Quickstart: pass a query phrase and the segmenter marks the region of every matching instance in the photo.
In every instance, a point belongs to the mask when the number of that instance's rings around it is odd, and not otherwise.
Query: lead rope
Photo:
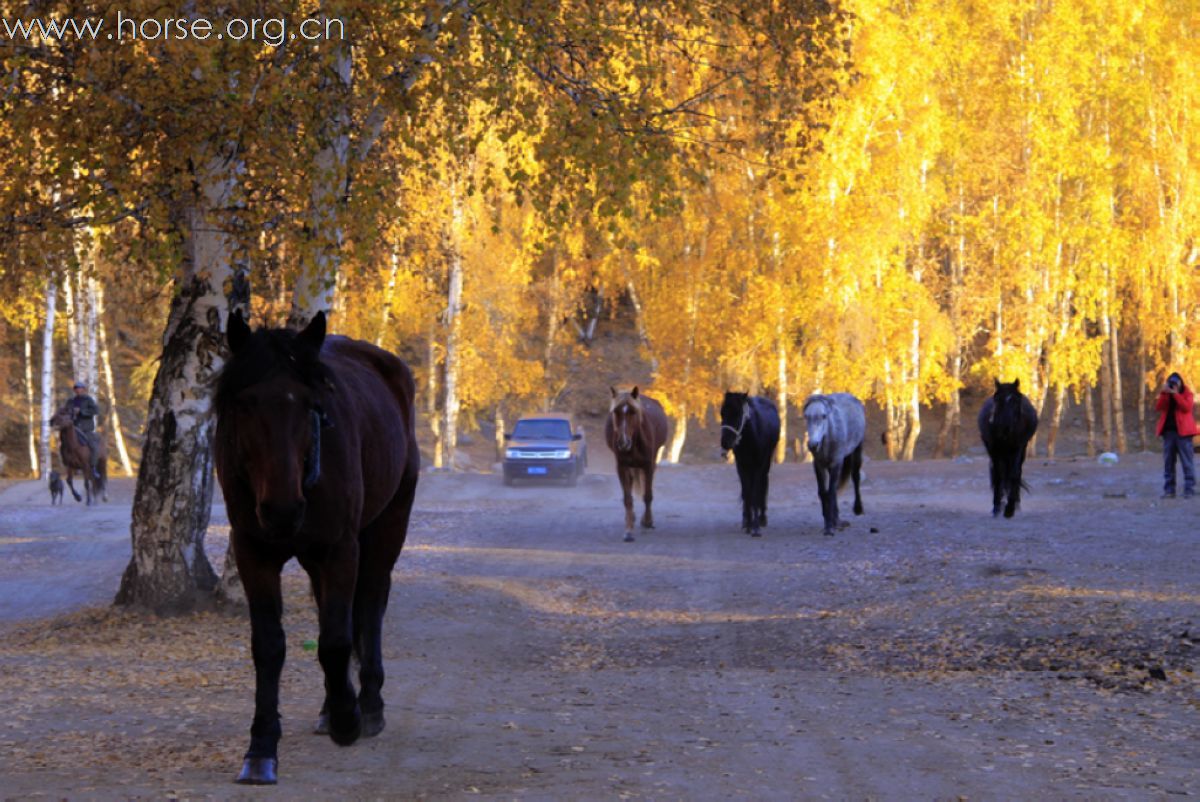
[[[741,421],[737,428],[724,424],[722,424],[722,430],[728,429],[734,433],[735,439],[733,446],[735,447],[740,443],[742,432],[746,423],[750,417],[750,407],[747,401],[743,406],[743,411]]]
[[[321,440],[320,431],[322,427],[322,414],[316,410],[310,410],[312,437],[310,448],[305,460],[305,476],[303,482],[303,486],[305,490],[311,489],[319,480],[321,471],[320,463],[321,447]]]

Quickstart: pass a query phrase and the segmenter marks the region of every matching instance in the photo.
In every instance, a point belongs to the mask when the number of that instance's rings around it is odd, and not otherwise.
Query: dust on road
[[[0,708],[10,712],[0,732],[7,797],[126,797],[575,798],[1110,798],[1200,794],[1200,696],[1194,672],[1199,600],[1195,503],[1158,501],[1156,456],[1139,455],[1109,468],[1084,459],[1028,463],[1032,492],[1013,521],[991,519],[985,462],[870,463],[864,497],[868,513],[834,538],[823,537],[811,469],[790,463],[773,470],[769,526],[762,540],[742,535],[733,466],[703,465],[661,469],[656,489],[657,528],[624,545],[619,490],[610,475],[593,473],[576,488],[501,485],[497,475],[423,475],[408,546],[398,565],[385,642],[387,731],[346,749],[307,732],[320,703],[320,667],[298,644],[317,633],[302,574],[289,568],[286,584],[289,651],[282,692],[281,785],[252,793],[231,784],[245,746],[253,696],[246,621],[216,613],[160,621],[95,606],[46,618],[84,603],[107,606],[128,556],[129,489],[104,508],[51,510],[37,487],[19,484],[0,493],[0,596],[6,621],[0,634]],[[218,508],[208,540],[218,567],[227,531]]]

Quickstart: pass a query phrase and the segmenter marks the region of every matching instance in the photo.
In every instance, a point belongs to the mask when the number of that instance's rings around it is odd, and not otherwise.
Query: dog
[[[49,488],[51,496],[51,501],[52,505],[57,504],[61,505],[64,492],[64,484],[61,477],[58,472],[52,470],[49,475]]]

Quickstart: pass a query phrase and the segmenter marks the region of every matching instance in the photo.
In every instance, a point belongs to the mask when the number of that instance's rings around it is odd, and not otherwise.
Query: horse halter
[[[312,437],[310,447],[305,459],[303,486],[304,490],[309,490],[319,481],[321,473],[320,459],[321,453],[321,428],[332,427],[332,423],[322,409],[315,408],[310,410],[310,421]]]
[[[741,420],[739,424],[736,428],[726,424],[722,424],[721,430],[728,430],[733,432],[735,436],[733,447],[735,447],[740,443],[743,430],[751,415],[749,400],[743,403]]]

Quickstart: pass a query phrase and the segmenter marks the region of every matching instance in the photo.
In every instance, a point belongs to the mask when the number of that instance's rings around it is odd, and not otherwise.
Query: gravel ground
[[[812,470],[792,463],[773,469],[769,527],[761,540],[742,535],[736,478],[732,465],[663,467],[656,482],[656,529],[623,544],[619,488],[598,454],[578,488],[503,485],[491,474],[424,475],[408,544],[399,564],[386,629],[388,730],[346,749],[308,733],[320,703],[322,680],[314,655],[299,646],[317,633],[305,580],[293,564],[286,573],[289,656],[283,679],[280,786],[250,790],[231,784],[248,740],[253,685],[245,618],[216,612],[161,620],[109,608],[128,555],[129,481],[115,481],[108,506],[51,508],[40,484],[16,484],[0,491],[0,749],[4,798],[855,799],[1159,798],[1200,795],[1200,687],[1194,674],[1200,630],[1196,501],[1159,501],[1157,455],[1135,455],[1109,467],[1084,458],[1026,464],[1031,491],[1014,520],[992,519],[984,459],[867,464],[866,513],[832,539],[823,536]],[[207,547],[219,567],[228,533],[218,504]]]

